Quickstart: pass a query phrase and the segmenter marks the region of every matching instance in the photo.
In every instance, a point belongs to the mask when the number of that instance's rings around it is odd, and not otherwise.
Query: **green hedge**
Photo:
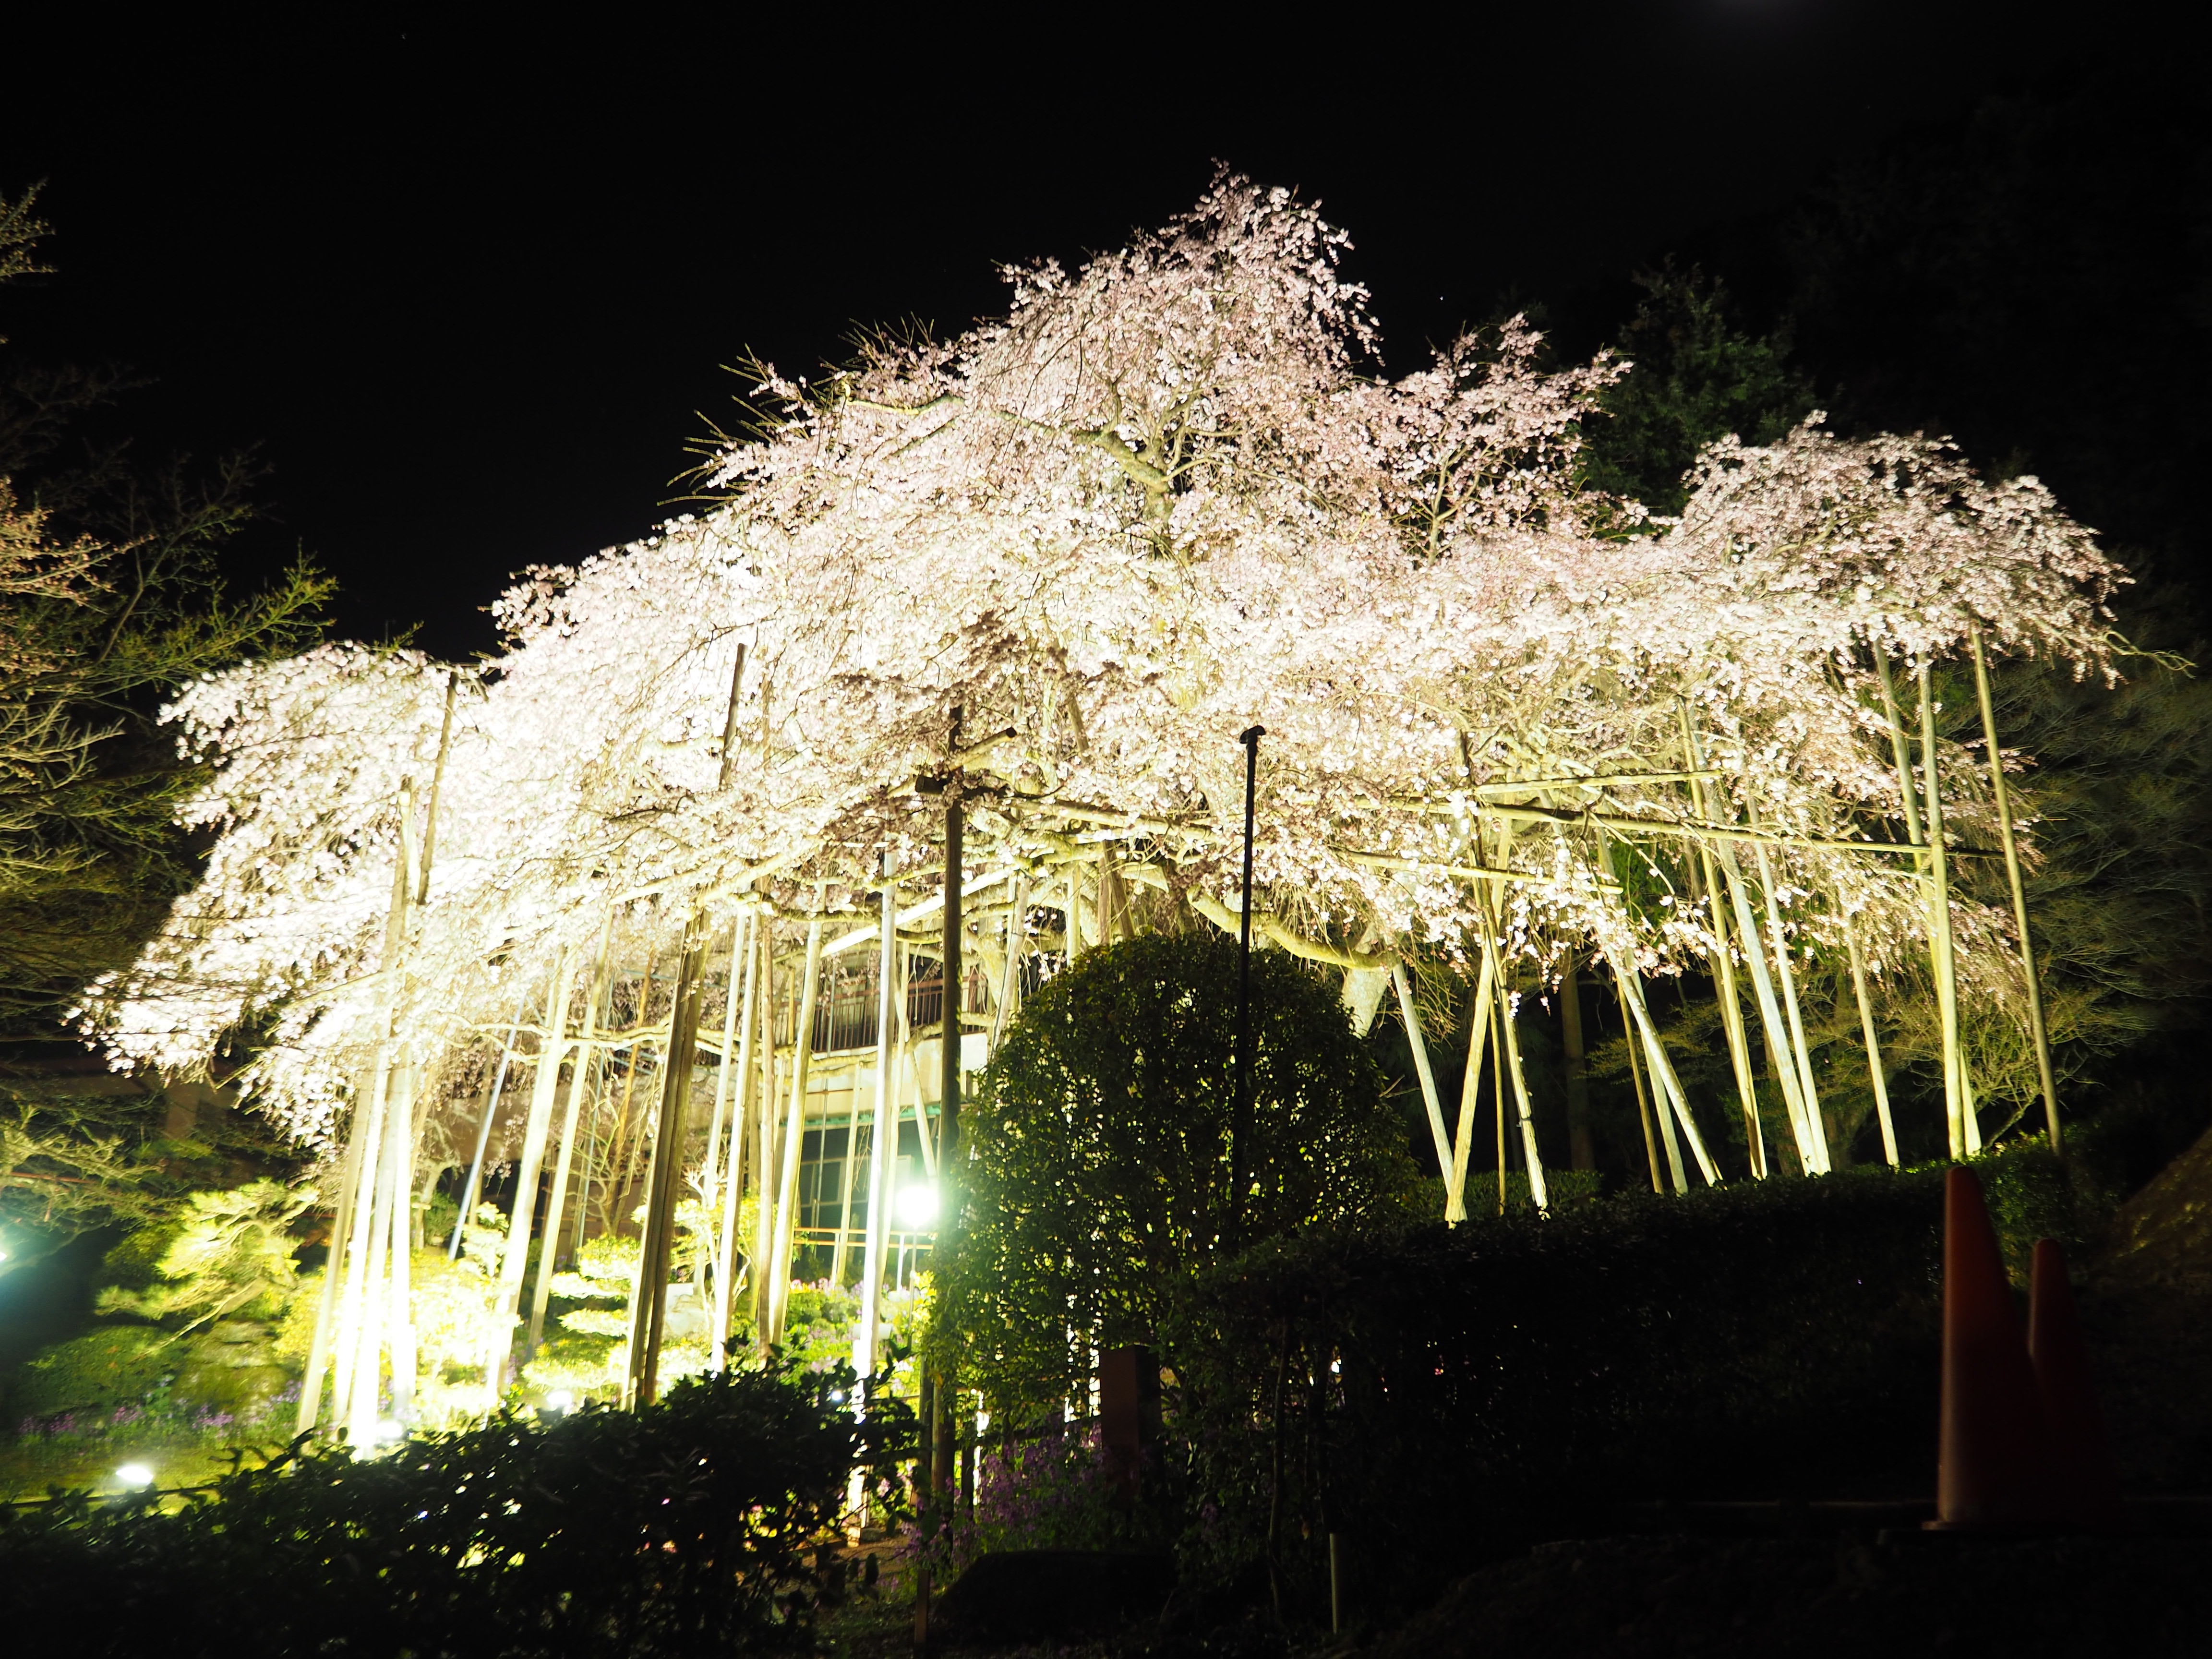
[[[286,1655],[690,1655],[809,1650],[812,1608],[823,1589],[814,1541],[842,1510],[848,1469],[857,1461],[889,1471],[890,1436],[912,1437],[895,1407],[864,1429],[849,1414],[850,1375],[732,1374],[680,1382],[660,1405],[635,1413],[593,1408],[547,1425],[509,1413],[465,1431],[426,1435],[360,1462],[336,1448],[230,1476],[173,1513],[149,1501],[97,1501],[82,1493],[0,1513],[0,1630],[64,1632],[72,1654]]]

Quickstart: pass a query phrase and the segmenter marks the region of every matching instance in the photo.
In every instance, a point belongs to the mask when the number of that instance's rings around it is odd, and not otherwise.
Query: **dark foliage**
[[[1020,1013],[987,1073],[963,1133],[972,1150],[957,1233],[938,1272],[941,1301],[931,1338],[945,1360],[1007,1407],[1049,1407],[1088,1378],[1091,1347],[1148,1340],[1183,1285],[1224,1254],[1237,1227],[1245,1239],[1283,1237],[1315,1224],[1344,1225],[1399,1217],[1417,1184],[1382,1077],[1351,1028],[1336,986],[1282,952],[1260,951],[1251,961],[1255,1052],[1250,1188],[1233,1226],[1227,1201],[1237,963],[1236,942],[1212,933],[1148,934],[1089,953],[1046,984]]]
[[[317,1449],[228,1476],[173,1514],[143,1501],[105,1504],[80,1493],[0,1516],[0,1620],[12,1631],[51,1627],[56,1609],[67,1607],[70,1650],[82,1654],[334,1655],[674,1655],[806,1651],[817,1601],[837,1591],[835,1565],[821,1565],[817,1541],[842,1509],[848,1468],[856,1461],[887,1470],[893,1439],[912,1432],[895,1406],[860,1425],[840,1401],[851,1376],[753,1372],[683,1382],[659,1405],[633,1413],[595,1407],[546,1425],[509,1413],[471,1430],[422,1437],[358,1463],[341,1449]]]
[[[1188,1462],[1194,1522],[1186,1562],[1218,1578],[1252,1572],[1273,1556],[1290,1598],[1325,1587],[1325,1535],[1343,1534],[1376,1594],[1422,1594],[1488,1555],[1606,1520],[1606,1505],[1629,1498],[1841,1496],[1884,1483],[1883,1497],[1926,1489],[1934,1475],[1942,1177],[1931,1171],[1852,1174],[1702,1191],[1686,1200],[1629,1199],[1534,1219],[1356,1232],[1313,1231],[1261,1245],[1206,1278],[1179,1310],[1168,1338],[1180,1362],[1173,1430]]]

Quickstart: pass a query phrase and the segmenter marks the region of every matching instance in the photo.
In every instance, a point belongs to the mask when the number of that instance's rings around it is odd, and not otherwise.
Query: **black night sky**
[[[1966,118],[1990,96],[2088,84],[2106,104],[2135,102],[2136,64],[2172,64],[2172,48],[2113,9],[1840,0],[1647,0],[1646,3],[1470,8],[1445,25],[1367,12],[1275,23],[1082,25],[1076,14],[975,13],[884,33],[850,15],[802,33],[738,8],[668,21],[476,28],[400,9],[361,8],[279,21],[173,21],[123,36],[112,17],[12,33],[9,96],[0,102],[0,189],[44,181],[53,274],[16,287],[0,306],[0,328],[26,359],[125,362],[153,379],[114,418],[147,455],[261,445],[269,515],[236,556],[243,583],[302,548],[342,580],[341,630],[375,637],[413,625],[434,651],[472,653],[495,643],[481,605],[524,563],[569,561],[649,529],[677,489],[686,448],[734,386],[719,368],[750,348],[793,370],[836,356],[850,324],[920,317],[951,330],[1000,304],[994,263],[1108,247],[1192,202],[1218,159],[1264,180],[1293,185],[1352,230],[1397,372],[1418,365],[1425,342],[1513,303],[1544,302],[1566,349],[1599,344],[1632,302],[1629,275],[1668,255],[1753,247],[1731,275],[1757,302],[1761,225],[1846,161]]]

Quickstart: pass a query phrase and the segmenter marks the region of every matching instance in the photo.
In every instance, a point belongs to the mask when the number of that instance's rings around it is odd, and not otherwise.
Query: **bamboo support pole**
[[[1692,1114],[1684,1091],[1651,1017],[1632,966],[1625,976],[1615,963],[1615,973],[1641,1034],[1648,1066],[1667,1110],[1661,1115],[1662,1127],[1668,1122],[1668,1111],[1687,1140],[1699,1170],[1709,1186],[1719,1184],[1720,1176]]]
[[[726,1165],[723,1154],[733,1078],[732,1049],[738,1007],[741,952],[747,918],[742,914],[732,920],[720,1042],[717,1051],[715,1091],[702,1175],[701,1194],[703,1212],[712,1221],[721,1209],[720,1196],[727,1170],[734,1170],[740,1141],[733,1142]],[[709,1240],[708,1255],[711,1285],[717,1288],[725,1276],[727,1257],[718,1229]],[[719,1288],[708,1293],[719,1299]]]
[[[736,1285],[735,1261],[745,1170],[743,1152],[754,1114],[754,1055],[758,995],[759,939],[757,922],[750,912],[741,918],[732,957],[730,996],[734,1000],[742,995],[742,1011],[734,1066],[726,1049],[723,1070],[733,1073],[729,1129],[730,1148],[722,1188],[718,1256],[722,1265],[717,1277],[710,1327],[709,1371],[719,1372],[726,1367]],[[739,989],[739,953],[743,957],[742,994]],[[758,1278],[757,1257],[753,1278]]]
[[[1799,1084],[1806,1140],[1813,1156],[1808,1170],[1825,1174],[1832,1168],[1800,1006],[1775,880],[1766,848],[1756,849],[1769,926],[1769,936],[1777,981],[1781,988],[1790,1051]]]
[[[439,743],[427,807],[416,903],[419,906],[428,904],[442,786],[450,753],[455,704],[460,671],[457,666],[448,671]]]
[[[830,1283],[842,1287],[851,1224],[855,1170],[860,1150],[860,1093],[856,1085],[848,1091],[845,1144],[840,1172],[839,1227],[833,1244]]]
[[[1589,1114],[1589,1094],[1582,1005],[1580,962],[1571,954],[1561,973],[1559,989],[1562,1044],[1571,1167],[1578,1170],[1595,1170],[1595,1164]]]
[[[771,1313],[771,1274],[775,1249],[775,1227],[781,1145],[778,1126],[781,1107],[775,1048],[775,939],[771,919],[764,912],[760,920],[759,959],[761,987],[759,1020],[760,1073],[757,1115],[756,1214],[750,1300],[756,1350],[763,1353]]]
[[[951,1227],[957,1207],[958,1194],[963,1032],[961,1018],[964,1000],[963,950],[965,927],[963,913],[965,813],[956,784],[947,787],[945,814],[945,874],[940,974],[945,988],[942,1008],[939,1095],[939,1229]],[[951,739],[957,745],[963,712],[957,704],[951,711]],[[1102,858],[1102,890],[1107,872]]]
[[[1494,1000],[1499,1012],[1504,1058],[1510,1073],[1532,1201],[1540,1214],[1548,1214],[1548,1194],[1534,1123],[1532,1105],[1527,1087],[1504,973],[1501,970],[1493,979]],[[1481,947],[1486,956],[1497,953],[1502,929],[1496,912],[1497,891],[1494,884],[1485,884],[1478,908]],[[1501,828],[1497,861],[1501,866],[1510,862],[1510,831]],[[1476,825],[1477,853],[1484,854],[1480,819]]]
[[[412,1424],[417,1379],[417,1358],[411,1293],[415,1151],[417,1132],[415,1111],[419,1070],[410,1049],[404,1052],[395,1080],[393,1105],[387,1110],[393,1189],[386,1321],[393,1419],[404,1425]]]
[[[1506,1182],[1508,1159],[1508,1141],[1506,1126],[1508,1106],[1503,1041],[1498,1030],[1498,1010],[1503,1000],[1495,990],[1502,982],[1502,975],[1494,977],[1492,1000],[1482,1012],[1490,1028],[1490,1046],[1492,1054],[1494,1148],[1496,1173],[1495,1213],[1501,1218],[1506,1213]]]
[[[1766,941],[1750,906],[1742,872],[1731,848],[1721,848],[1717,855],[1729,892],[1745,963],[1752,978],[1755,1002],[1760,1014],[1770,1070],[1782,1095],[1802,1171],[1819,1173],[1798,1073],[1788,1046],[1785,1024],[1776,994]]]
[[[1700,872],[1716,944],[1713,958],[1717,994],[1744,1123],[1748,1160],[1753,1178],[1767,1179],[1769,1168],[1741,999],[1738,992],[1720,874],[1711,843],[1701,840],[1698,845]],[[1711,822],[1717,815],[1706,788],[1702,750],[1686,702],[1678,700],[1677,707],[1689,766],[1688,781],[1693,806],[1700,817]]]
[[[384,1271],[379,1249],[376,1205],[385,1185],[383,1173],[387,1106],[394,1056],[393,1040],[402,982],[409,912],[414,873],[413,836],[414,810],[411,781],[403,780],[398,788],[398,847],[384,941],[379,1002],[379,1039],[370,1090],[369,1123],[362,1134],[362,1176],[356,1186],[346,1283],[339,1310],[332,1421],[344,1420],[358,1445],[374,1431],[381,1346],[376,1315]],[[368,1348],[368,1416],[363,1423],[355,1405],[363,1372],[362,1347]]]
[[[362,1237],[361,1287],[351,1357],[346,1419],[349,1443],[364,1448],[374,1441],[380,1416],[385,1315],[388,1312],[389,1253],[393,1205],[389,1105],[398,1067],[386,1066],[375,1137],[365,1170],[364,1195],[370,1202]]]
[[[527,1000],[526,996],[516,1007],[483,1113],[455,1224],[447,1251],[449,1260],[459,1260],[467,1224],[481,1188],[481,1177],[489,1137],[506,1079],[511,1066]]]
[[[1846,911],[1843,917],[1855,994],[1860,1018],[1886,1162],[1894,1169],[1900,1162],[1873,1010],[1867,985],[1863,956],[1853,917]]]
[[[2011,900],[2013,906],[2026,993],[2030,1035],[2035,1048],[2039,1085],[2044,1101],[2047,1136],[2054,1155],[2063,1160],[2064,1148],[2040,984],[2030,928],[2024,883],[1999,738],[1995,725],[1993,697],[1984,647],[1979,627],[1970,629],[1979,706]]]
[[[822,955],[823,920],[817,914],[810,921],[793,1053],[789,1113],[781,1137],[781,1169],[776,1200],[768,1323],[763,1337],[763,1348],[780,1346],[788,1302],[797,1218],[799,1183],[805,1133],[805,1105],[811,1071],[812,1033]]]
[[[1537,1146],[1531,1102],[1523,1073],[1509,994],[1501,974],[1493,981],[1495,1000],[1498,1007],[1504,1054],[1512,1081],[1521,1142],[1528,1176],[1532,1202],[1540,1213],[1548,1213],[1548,1195],[1540,1155]]]
[[[1441,1177],[1449,1182],[1453,1165],[1453,1153],[1441,1110],[1439,1095],[1415,1006],[1409,975],[1402,961],[1393,965],[1392,976],[1405,1031],[1416,1068]]]
[[[1955,1159],[1965,1155],[1964,1126],[1959,1107],[1955,1058],[1955,1006],[1948,952],[1948,863],[1940,903],[1929,823],[1940,823],[1940,805],[1931,798],[1939,781],[1930,771],[1922,780],[1930,796],[1928,818],[1923,818],[1920,786],[1916,786],[1902,714],[1887,652],[1878,647],[1874,653],[1909,838],[1918,851],[1915,866],[1922,882],[1931,981],[1936,994],[1946,1103],[1947,1141],[1950,1156]],[[1931,717],[1923,722],[1923,740],[1932,724],[1932,710],[1925,710]],[[1933,757],[1924,740],[1923,760]]]
[[[1624,1036],[1642,1113],[1648,1157],[1651,1158],[1654,1193],[1664,1192],[1653,1139],[1655,1118],[1660,1143],[1665,1150],[1667,1174],[1674,1196],[1686,1194],[1688,1184],[1678,1134],[1667,1098],[1662,1094],[1655,1108],[1651,1095],[1660,1091],[1656,1076],[1646,1077],[1650,1070],[1649,1053],[1644,1048],[1642,1031],[1629,1003],[1626,980],[1617,963],[1609,959],[1624,1028]]]
[[[909,1091],[917,1133],[917,1144],[926,1182],[933,1186],[939,1182],[936,1143],[928,1116],[910,1007],[912,951],[902,949],[899,1004],[900,1048],[897,1060],[896,1083],[902,1103]]]
[[[1940,772],[1936,747],[1934,703],[1929,665],[1923,660],[1917,668],[1923,775],[1924,782],[1929,860],[1933,873],[1932,919],[1940,940],[1936,985],[1944,1055],[1947,1117],[1950,1127],[1952,1156],[1955,1158],[1976,1155],[1982,1148],[1960,1040],[1955,965],[1955,941],[1949,898],[1948,855],[1943,825]]]
[[[601,996],[611,977],[612,908],[606,918],[583,1007],[575,1060],[571,1066],[562,1123],[557,1136],[558,1152],[548,1199],[524,1348],[526,1355],[534,1355],[540,1342],[557,1261],[568,1191],[572,1176],[576,1136],[583,1102],[588,1091],[592,1067],[588,1061]]]
[[[1497,967],[1492,952],[1483,951],[1471,1008],[1468,1058],[1461,1091],[1458,1120],[1454,1138],[1447,1198],[1446,1220],[1454,1226],[1467,1218],[1464,1194],[1472,1149],[1474,1125],[1478,1114],[1480,1082],[1483,1069],[1486,1036],[1489,1028],[1488,1009]]]
[[[1618,975],[1614,975],[1616,994],[1624,1030],[1624,1042],[1639,1110],[1639,1119],[1649,1164],[1650,1179],[1654,1194],[1663,1195],[1668,1188],[1660,1162],[1659,1139],[1656,1133],[1653,1112],[1638,1053],[1639,1042]],[[1671,1156],[1669,1163],[1677,1196],[1687,1189],[1678,1148],[1670,1143]]]
[[[1012,878],[1001,984],[994,1018],[990,1045],[994,1054],[1018,1006],[1021,994],[1021,963],[1026,941],[1025,875],[1018,869]]]
[[[317,1427],[338,1302],[337,1289],[344,1276],[355,1191],[359,1180],[364,1142],[359,1122],[349,1138],[332,1212],[331,1231],[325,1253],[323,1285],[319,1302],[318,1316],[304,1375],[296,1421],[297,1432],[305,1433]]]
[[[862,1268],[852,1364],[864,1388],[880,1365],[880,1324],[898,1130],[897,1085],[892,1072],[894,1000],[898,994],[896,856],[887,849],[884,856],[873,1121]]]
[[[545,1007],[536,1059],[530,1108],[517,1172],[517,1182],[487,1340],[484,1382],[493,1401],[500,1398],[508,1381],[519,1298],[527,1264],[544,1158],[566,1042],[567,1015],[574,970],[574,951],[563,946],[559,954]]]

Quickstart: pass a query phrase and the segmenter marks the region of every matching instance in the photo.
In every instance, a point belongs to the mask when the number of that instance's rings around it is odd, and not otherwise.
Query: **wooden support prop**
[[[641,1252],[639,1295],[635,1297],[626,1396],[632,1407],[651,1405],[657,1397],[659,1363],[665,1334],[666,1297],[685,1158],[690,1085],[696,1062],[696,1035],[708,927],[704,915],[694,913],[681,957],[672,1018],[672,1035],[664,1068],[662,1095],[647,1181],[647,1218]]]
[[[2000,743],[1995,726],[1991,685],[1981,631],[1978,626],[1970,629],[1980,712],[2021,955],[2031,1036],[2035,1048],[2049,1143],[2055,1156],[2064,1160],[2064,1145],[2057,1102],[2055,1080],[2021,865]]]
[[[1415,1006],[1410,977],[1402,961],[1393,967],[1392,974],[1403,1024],[1420,1085],[1441,1176],[1448,1183],[1451,1178],[1454,1156],[1442,1114],[1438,1092]]]

